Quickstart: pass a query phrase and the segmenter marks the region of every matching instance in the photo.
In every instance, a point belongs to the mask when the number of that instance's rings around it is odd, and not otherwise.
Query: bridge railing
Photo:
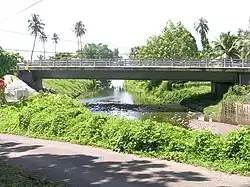
[[[168,60],[129,60],[125,59],[117,60],[91,60],[93,59],[88,60],[84,59],[85,60],[36,60],[32,62],[33,63],[29,62],[26,64],[19,64],[20,67],[23,67],[27,65],[35,67],[89,67],[87,66],[101,67],[105,66],[112,67],[122,66],[123,67],[140,66],[161,67],[181,67],[186,68],[190,67],[217,68],[215,67],[222,68],[228,68],[233,67],[231,68],[243,67],[250,68],[250,63],[248,62],[244,62],[237,60],[224,61],[222,60],[209,60],[211,61],[205,60],[182,60],[178,61]]]

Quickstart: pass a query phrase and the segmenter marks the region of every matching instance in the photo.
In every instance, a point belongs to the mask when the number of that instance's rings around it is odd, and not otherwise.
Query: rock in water
[[[33,94],[37,93],[35,90],[30,87],[24,82],[17,77],[13,75],[6,75],[5,74],[4,79],[6,86],[5,91],[5,95],[7,102],[14,102],[18,101],[22,98],[26,98]]]

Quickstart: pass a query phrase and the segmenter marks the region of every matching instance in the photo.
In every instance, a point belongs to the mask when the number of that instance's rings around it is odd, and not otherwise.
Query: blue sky
[[[31,16],[32,13],[38,13],[46,25],[45,32],[51,36],[56,31],[60,36],[61,40],[57,48],[57,52],[76,51],[77,47],[76,39],[72,31],[73,24],[81,19],[86,26],[87,32],[83,39],[83,43],[103,43],[107,44],[112,48],[119,48],[120,53],[128,53],[131,47],[144,44],[149,36],[160,33],[166,22],[170,19],[174,21],[182,21],[184,25],[188,28],[197,39],[199,38],[194,29],[194,23],[199,17],[203,17],[208,20],[210,29],[209,36],[209,40],[215,40],[221,32],[225,32],[230,30],[236,32],[238,28],[248,29],[249,10],[250,4],[250,0],[240,0],[236,1],[228,0],[149,0],[55,0],[44,0],[40,3],[24,12],[15,16],[15,13],[37,1],[38,0],[9,0],[1,3],[0,21],[0,44],[3,48],[31,50],[33,42],[33,37],[29,36],[3,32],[1,30],[7,30],[29,34],[27,27],[27,21]],[[53,52],[54,47],[51,41],[46,44],[46,51]],[[41,42],[37,42],[36,50],[41,51],[43,50]],[[20,52],[25,58],[29,58],[31,52]],[[35,57],[41,53],[34,54]]]

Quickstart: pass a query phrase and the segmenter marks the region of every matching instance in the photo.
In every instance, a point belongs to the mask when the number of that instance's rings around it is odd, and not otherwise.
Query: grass
[[[99,92],[103,91],[104,89],[105,88],[96,85],[94,81],[90,80],[77,80],[69,79],[65,80],[61,79],[57,80],[55,79],[49,80],[51,79],[43,80],[43,85],[47,88],[55,90],[58,94],[65,94],[72,97],[79,97],[83,98],[93,96]]]
[[[93,114],[86,108],[77,101],[65,96],[53,95],[40,95],[35,97],[28,101],[23,101],[17,106],[5,106],[0,108],[0,133],[17,134],[32,137],[56,140],[101,147],[110,149],[116,151],[131,153],[181,162],[212,168],[217,170],[245,175],[250,175],[250,129],[244,129],[240,131],[233,132],[225,136],[215,135],[210,132],[206,132],[194,131],[172,125],[168,123],[161,123],[149,120],[144,121],[123,119],[116,117]]]
[[[0,158],[0,187],[56,187],[63,186],[58,184],[48,180],[49,179],[44,178],[40,175],[32,173],[26,170],[25,170],[19,166],[12,164],[9,163]]]
[[[195,97],[202,95],[207,94],[211,92],[211,87],[209,83],[200,83],[190,82],[178,84],[172,84],[172,90],[168,89],[167,83],[168,82],[164,81],[160,84],[152,87],[148,81],[125,81],[125,86],[128,92],[134,93],[139,101],[144,104],[165,104],[176,103],[180,104],[183,101],[190,98]]]

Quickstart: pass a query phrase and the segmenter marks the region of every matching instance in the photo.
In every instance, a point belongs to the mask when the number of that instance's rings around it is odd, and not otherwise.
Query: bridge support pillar
[[[23,81],[29,86],[37,91],[39,91],[43,89],[42,83],[42,79],[37,79],[32,72],[26,71],[22,71],[20,72],[19,73],[18,78]]]
[[[215,82],[211,82],[211,89],[212,93],[215,97],[219,99],[223,97],[223,96],[229,89],[233,84],[234,83],[227,83]]]
[[[248,73],[240,73],[238,77],[239,83],[238,81],[239,85],[246,85],[250,84],[250,74]]]

